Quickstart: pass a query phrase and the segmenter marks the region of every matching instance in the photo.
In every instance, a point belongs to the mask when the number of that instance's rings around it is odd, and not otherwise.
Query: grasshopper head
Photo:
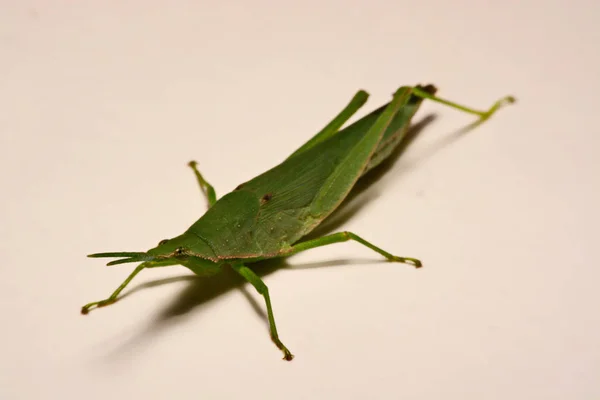
[[[214,264],[212,260],[217,261],[214,253],[208,245],[201,239],[197,236],[189,232],[185,233],[172,239],[165,239],[159,242],[157,246],[145,252],[120,252],[98,253],[88,255],[88,257],[99,258],[108,257],[119,258],[108,263],[107,265],[114,265],[133,262],[146,262],[148,267],[155,266],[163,266],[180,264],[192,268],[193,265],[210,263]]]
[[[146,254],[153,257],[158,260],[163,259],[173,259],[184,260],[190,257],[195,257],[205,259],[216,259],[214,253],[204,240],[200,239],[199,237],[188,231],[183,234],[173,238],[161,240],[157,246],[149,250]]]

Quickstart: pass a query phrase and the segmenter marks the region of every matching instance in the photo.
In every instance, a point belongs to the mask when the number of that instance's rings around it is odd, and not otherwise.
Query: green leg
[[[112,304],[116,302],[118,296],[121,292],[140,271],[147,267],[147,263],[142,263],[133,271],[117,289],[113,292],[111,296],[106,299],[99,301],[89,303],[83,306],[81,310],[81,314],[88,314],[90,308],[94,307],[103,307]]]
[[[192,168],[196,177],[201,190],[205,195],[209,204],[209,208],[213,206],[217,201],[216,197],[216,193],[212,185],[211,185],[206,181],[198,170],[196,161],[189,161],[188,166]]]
[[[271,337],[272,340],[276,345],[284,354],[284,360],[291,361],[294,357],[284,344],[279,339],[272,309],[268,288],[262,280],[249,268],[242,264],[233,264],[232,268],[245,278],[248,282],[252,284],[259,294],[263,296],[266,304]]]
[[[486,120],[492,116],[498,109],[505,105],[514,103],[517,100],[512,96],[507,96],[501,99],[496,102],[486,111],[481,111],[452,102],[438,97],[434,95],[428,93],[418,88],[413,88],[412,93],[417,96],[422,98],[431,100],[451,107],[465,112],[479,116],[482,121]]]
[[[347,106],[327,125],[307,142],[288,157],[289,158],[310,148],[336,134],[344,124],[349,119],[365,104],[368,98],[368,94],[364,91],[360,90],[355,95]]]
[[[421,261],[415,258],[399,257],[393,255],[365,240],[351,232],[340,232],[321,237],[319,238],[299,243],[293,246],[291,252],[285,254],[286,257],[306,250],[331,244],[344,242],[351,240],[358,242],[382,255],[390,261],[414,264],[413,265],[417,268],[421,267],[422,265]]]

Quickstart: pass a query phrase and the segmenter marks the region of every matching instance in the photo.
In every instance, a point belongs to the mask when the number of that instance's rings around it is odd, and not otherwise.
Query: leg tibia
[[[82,307],[81,312],[83,314],[88,314],[89,310],[93,307],[103,307],[112,304],[117,301],[117,298],[121,292],[131,281],[142,269],[146,268],[145,263],[142,263],[131,273],[119,287],[115,290],[111,296],[106,299],[99,301],[89,303]]]
[[[413,264],[417,268],[421,267],[422,263],[418,259],[406,257],[400,257],[393,255],[365,240],[352,232],[340,232],[304,242],[299,243],[293,246],[291,252],[286,255],[292,255],[309,249],[346,241],[353,240],[375,251],[391,261],[407,263]]]
[[[364,91],[360,90],[355,95],[347,106],[330,122],[319,132],[307,142],[293,153],[290,157],[305,151],[310,148],[324,141],[337,133],[344,124],[364,105],[368,98],[368,94]]]
[[[508,96],[504,97],[493,104],[488,110],[484,111],[476,110],[472,108],[447,100],[441,98],[431,94],[418,88],[413,88],[412,90],[413,94],[422,98],[431,100],[451,107],[465,112],[479,116],[481,120],[485,120],[489,118],[500,108],[505,105],[514,103],[517,100],[512,96]]]
[[[259,276],[254,273],[251,269],[241,264],[235,264],[231,266],[250,283],[254,286],[258,293],[262,295],[265,300],[269,323],[271,338],[276,345],[284,354],[284,359],[288,361],[292,360],[294,356],[281,341],[279,338],[275,322],[268,288],[260,278]]]
[[[197,161],[191,161],[187,164],[193,170],[196,177],[199,185],[202,191],[206,197],[210,208],[216,203],[216,193],[212,185],[209,184],[203,177],[197,168]]]

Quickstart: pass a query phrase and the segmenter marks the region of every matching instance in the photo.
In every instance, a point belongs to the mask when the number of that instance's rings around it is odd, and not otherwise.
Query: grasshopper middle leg
[[[288,256],[295,254],[302,251],[331,244],[345,242],[349,240],[355,241],[365,246],[382,255],[390,261],[406,263],[412,264],[417,268],[421,267],[422,265],[421,261],[417,259],[408,257],[401,257],[393,255],[390,253],[367,241],[355,234],[351,232],[344,231],[344,232],[335,233],[318,238],[299,243],[293,246],[291,252],[284,254]]]
[[[275,322],[272,308],[268,288],[258,275],[257,275],[249,268],[242,264],[233,264],[232,268],[245,278],[248,282],[252,284],[259,294],[260,294],[264,297],[267,309],[268,319],[270,328],[270,332],[272,340],[276,345],[284,354],[284,360],[291,361],[294,356],[281,341],[279,338]]]

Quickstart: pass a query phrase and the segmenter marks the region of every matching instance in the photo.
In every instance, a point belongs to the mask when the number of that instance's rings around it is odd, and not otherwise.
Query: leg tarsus
[[[497,110],[506,105],[512,104],[516,102],[516,98],[512,96],[505,96],[492,105],[489,110],[482,114],[480,119],[485,120],[491,117]]]
[[[80,313],[86,315],[92,307],[104,307],[112,304],[116,302],[120,293],[141,270],[147,267],[144,262],[138,266],[112,294],[106,299],[94,302],[89,303],[83,306]]]
[[[208,202],[209,208],[213,206],[216,202],[216,193],[212,185],[209,184],[203,177],[197,168],[197,161],[189,161],[188,165],[193,171],[195,175],[202,192],[206,197]]]
[[[294,356],[281,341],[279,338],[275,322],[268,288],[259,276],[254,273],[251,269],[242,264],[233,264],[232,268],[246,279],[249,283],[253,285],[257,292],[262,295],[265,300],[267,311],[271,339],[284,354],[283,360],[290,361],[294,358]]]
[[[484,121],[488,119],[497,111],[502,107],[509,104],[515,103],[516,99],[512,96],[506,96],[496,102],[486,111],[475,110],[475,109],[447,100],[441,98],[431,94],[419,88],[413,88],[412,93],[419,97],[437,102],[465,112],[479,116],[481,121]]]
[[[309,249],[337,243],[345,242],[349,240],[353,240],[365,246],[382,255],[390,261],[406,263],[411,264],[417,268],[421,268],[422,264],[420,260],[413,258],[395,256],[365,240],[352,232],[345,231],[343,232],[336,233],[299,243],[293,246],[292,250],[285,256],[289,256]]]

